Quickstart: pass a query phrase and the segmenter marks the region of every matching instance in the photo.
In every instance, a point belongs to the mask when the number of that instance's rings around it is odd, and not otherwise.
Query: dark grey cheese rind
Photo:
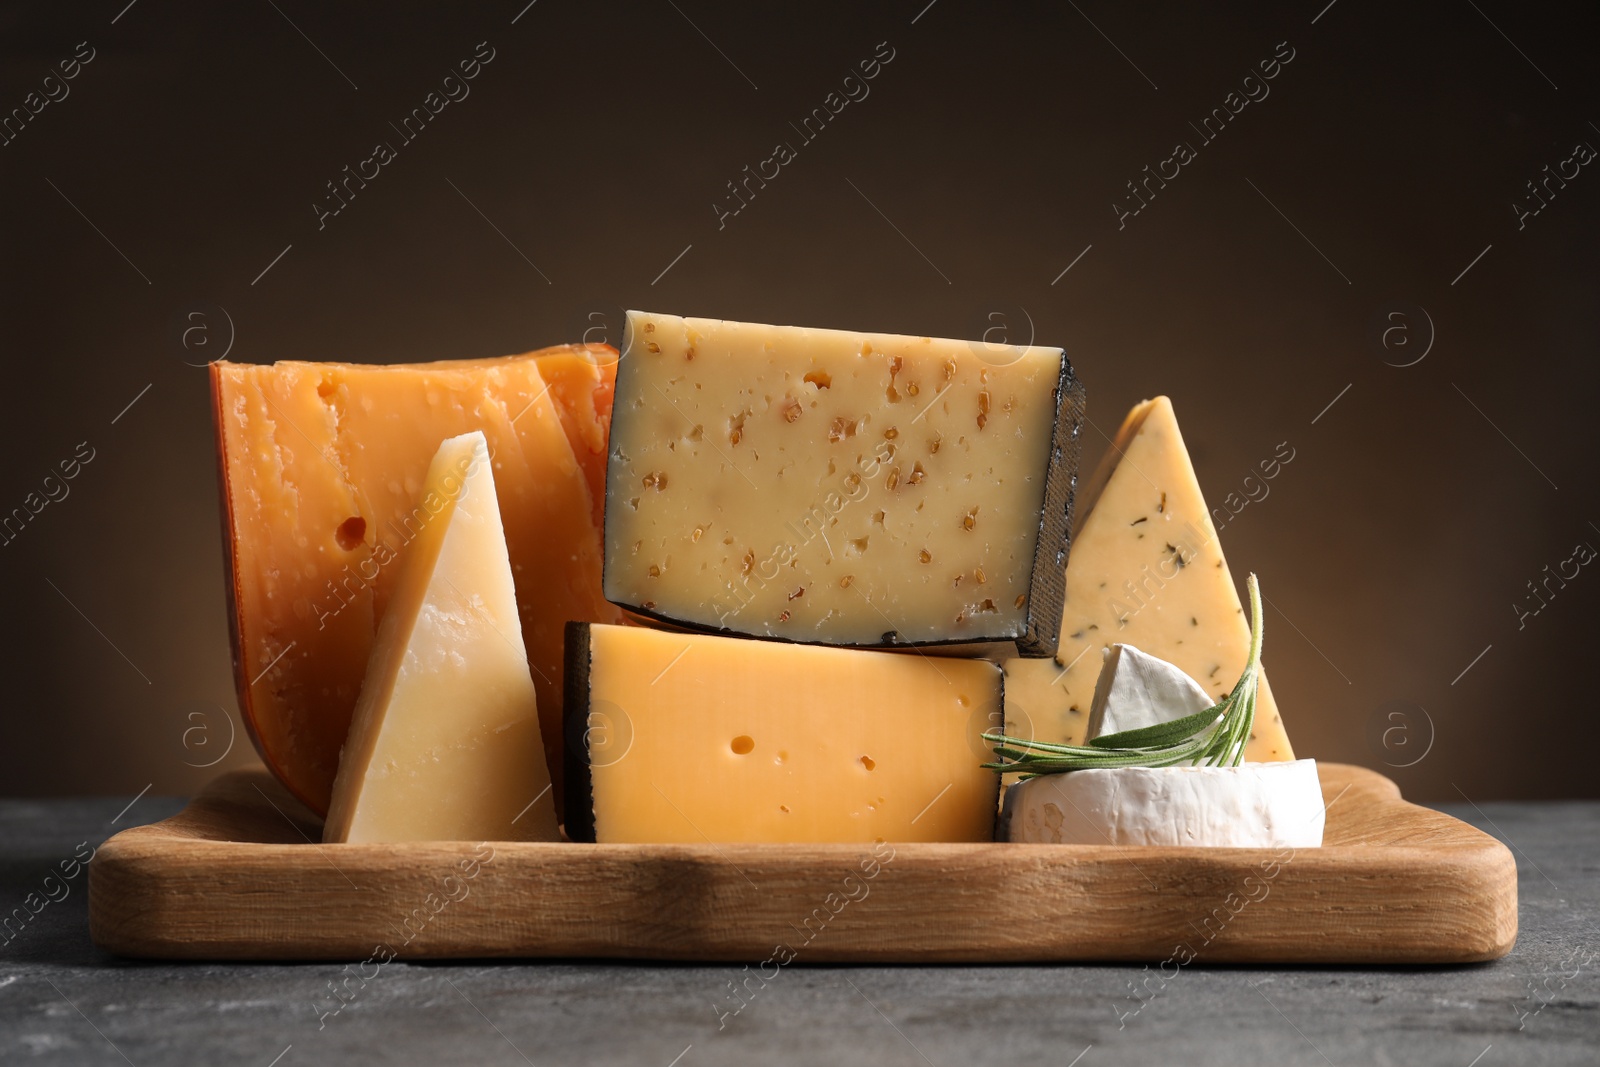
[[[915,651],[929,655],[993,660],[998,661],[1023,657],[1020,641],[1008,638],[984,641],[967,638],[957,638],[918,642],[904,641],[893,631],[885,631],[880,641],[859,643],[837,641],[827,642],[826,647],[846,648],[867,651]],[[698,634],[791,644],[820,642],[798,642],[791,638],[705,624],[694,624],[620,601],[614,601],[635,622],[656,629],[689,634]],[[1039,655],[1027,654],[1027,658],[1047,657],[1054,654],[1053,650]]]
[[[1086,391],[1081,380],[1077,379],[1069,359],[1063,354],[1060,379],[1057,388],[1050,457],[1028,597],[1024,632],[1016,639],[1016,656],[1023,658],[1042,658],[1053,656],[1057,651],[1065,602],[1065,566],[1070,547],[1072,522],[1081,453],[1081,433],[1085,417]]]
[[[589,623],[569,622],[565,627],[564,650],[564,698],[563,702],[565,831],[573,842],[594,843],[595,835],[592,778],[588,746],[590,707],[591,640]]]

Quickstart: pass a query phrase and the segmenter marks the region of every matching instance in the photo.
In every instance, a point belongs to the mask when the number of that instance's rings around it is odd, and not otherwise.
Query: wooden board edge
[[[304,837],[315,840],[315,819],[283,795],[263,812],[265,771],[225,774],[176,817],[120,833],[101,847],[89,872],[90,935],[106,950],[133,957],[207,959],[359,959],[396,899],[409,901],[486,847],[495,858],[479,897],[406,947],[402,958],[565,957],[743,961],[761,960],[781,915],[805,915],[831,873],[865,862],[866,846],[662,846],[452,843],[338,846],[338,863],[305,863]],[[1267,849],[1147,849],[1130,865],[1126,848],[994,844],[900,845],[885,886],[895,886],[886,910],[858,908],[846,933],[807,947],[804,959],[815,962],[1000,963],[1161,960],[1182,932],[1159,924],[1134,936],[1119,928],[1117,916],[1150,912],[1146,872],[1160,881],[1163,902],[1176,892],[1201,925]],[[1426,817],[1417,844],[1334,845],[1298,853],[1272,887],[1282,895],[1274,909],[1248,910],[1198,957],[1216,963],[1459,964],[1498,959],[1510,951],[1517,936],[1516,860],[1501,842],[1446,815],[1401,801],[1391,782],[1371,771],[1328,764],[1347,783],[1340,804],[1356,790],[1375,806]],[[1297,914],[1333,906],[1342,924],[1313,935],[1292,922]],[[275,843],[227,840],[250,817]],[[317,909],[349,904],[341,923],[320,921]],[[591,916],[608,906],[622,917],[597,925]],[[1400,926],[1426,930],[1421,940],[1394,936]],[[377,895],[365,902],[348,894],[358,884]],[[1086,887],[1070,900],[1039,900]],[[894,892],[920,905],[895,905]]]
[[[1363,870],[1355,897],[1337,890],[1341,856],[1294,861],[1270,886],[1279,899],[1268,909],[1227,909],[1225,887],[1247,884],[1237,870],[1215,870],[1187,887],[1145,864],[1143,870],[1161,881],[1170,914],[1125,928],[1117,922],[1150,911],[1141,878],[1123,862],[1097,863],[1063,855],[1071,846],[1037,846],[999,884],[1060,889],[1079,881],[1095,887],[1042,907],[1022,893],[1007,906],[968,884],[955,904],[945,894],[972,871],[943,856],[892,856],[885,865],[883,907],[868,899],[804,952],[806,962],[891,963],[1020,963],[1123,961],[1152,963],[1177,956],[1180,944],[1199,944],[1193,956],[1204,963],[1345,964],[1464,964],[1496,959],[1509,952],[1516,938],[1515,863],[1489,870],[1476,855],[1431,865],[1429,893],[1418,896],[1414,867],[1401,861],[1384,871]],[[804,876],[756,867],[708,869],[699,857],[639,869],[626,846],[600,846],[581,861],[561,845],[539,845],[540,855],[491,859],[494,871],[438,923],[394,953],[405,960],[467,957],[596,958],[754,962],[817,920],[828,924],[823,889],[845,887],[840,865]],[[418,904],[462,862],[456,850],[440,847],[427,863],[396,862],[390,869],[322,866],[281,884],[273,876],[274,855],[260,855],[225,877],[235,897],[207,909],[218,880],[217,864],[202,861],[176,871],[157,853],[99,857],[91,871],[91,933],[101,948],[129,957],[202,959],[360,959],[411,909],[394,901]],[[1339,923],[1310,933],[1300,913],[1329,906],[1330,885]],[[1370,900],[1387,893],[1413,921],[1398,925],[1394,905]],[[370,894],[364,907],[351,898],[348,876]],[[1405,935],[1413,925],[1426,928],[1425,937]]]

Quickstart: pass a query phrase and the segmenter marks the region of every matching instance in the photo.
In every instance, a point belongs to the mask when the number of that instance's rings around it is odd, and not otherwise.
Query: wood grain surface
[[[662,846],[516,843],[320,844],[320,823],[262,770],[218,778],[177,817],[119,833],[100,849],[90,869],[90,928],[97,945],[133,957],[208,959],[347,959],[379,964],[390,958],[577,957],[737,961],[772,967],[795,961],[954,962],[1086,961],[1336,963],[1459,963],[1499,958],[1510,951],[1517,933],[1517,887],[1514,857],[1500,842],[1447,815],[1408,804],[1390,780],[1359,767],[1320,764],[1328,824],[1323,848],[1298,850],[979,844]]]

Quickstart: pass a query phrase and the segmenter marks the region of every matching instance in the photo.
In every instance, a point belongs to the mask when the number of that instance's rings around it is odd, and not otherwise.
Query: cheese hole
[[[831,375],[824,371],[813,371],[808,373],[804,377],[804,381],[813,385],[820,389],[828,389],[831,385]]]
[[[786,814],[790,813],[789,806],[780,804],[779,807],[779,811]]]
[[[734,738],[731,742],[730,747],[733,753],[740,755],[745,755],[753,751],[754,745],[753,739],[747,735],[741,735]]]
[[[867,771],[872,771],[876,765],[875,761],[869,756],[864,755],[860,757],[860,762]]]
[[[337,528],[335,532],[336,540],[340,547],[346,551],[354,550],[358,546],[363,543],[366,530],[366,520],[356,515],[343,521]]]

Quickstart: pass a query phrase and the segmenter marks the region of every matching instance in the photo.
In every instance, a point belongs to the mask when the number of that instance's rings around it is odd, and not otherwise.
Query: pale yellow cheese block
[[[988,661],[850,650],[602,625],[569,627],[567,829],[573,839],[615,843],[791,842],[971,842],[992,840],[999,781],[997,773],[980,766],[989,755],[981,733],[1001,726],[1001,671]]]
[[[631,312],[619,369],[607,485],[605,590],[612,602],[676,626],[800,642],[862,647],[990,645],[996,654],[1049,657],[1056,633],[1069,487],[1077,459],[1073,427],[1082,399],[1061,348],[985,346],[956,340],[768,325]]]
[[[1083,744],[1103,650],[1114,643],[1129,644],[1180,667],[1218,701],[1236,684],[1249,654],[1249,624],[1168,398],[1161,396],[1136,406],[1125,420],[1107,457],[1082,491],[1082,511],[1066,568],[1066,602],[1055,660],[1012,659],[1005,663],[1008,729],[1017,735],[1066,744]],[[1266,677],[1262,672],[1255,725],[1243,758],[1252,763],[1295,758]]]
[[[485,435],[477,431],[443,441],[432,461],[418,501],[419,529],[404,551],[341,754],[323,839],[328,842],[382,842],[428,840],[559,840],[554,802],[540,734],[537,698],[522,635],[512,573]]]

